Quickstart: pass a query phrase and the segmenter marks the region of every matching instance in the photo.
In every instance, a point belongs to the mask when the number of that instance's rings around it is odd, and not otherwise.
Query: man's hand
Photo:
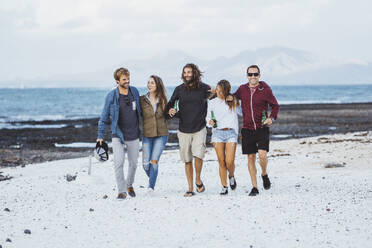
[[[103,139],[98,139],[95,141],[100,143],[100,145],[102,145]]]
[[[226,101],[230,101],[228,102],[233,101],[234,97],[232,95],[228,95],[226,98]]]
[[[169,109],[168,115],[169,114],[172,118],[176,113],[176,112],[174,108],[173,108]]]
[[[268,126],[270,126],[273,122],[271,118],[270,117],[268,118],[264,121],[263,125]]]
[[[216,123],[212,120],[210,120],[209,123],[210,126],[212,126]]]

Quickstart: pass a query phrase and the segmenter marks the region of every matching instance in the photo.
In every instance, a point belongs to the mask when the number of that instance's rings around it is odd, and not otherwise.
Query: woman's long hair
[[[166,91],[162,80],[159,76],[153,75],[151,75],[150,78],[151,78],[155,81],[156,87],[155,95],[156,97],[159,101],[159,103],[163,110],[165,110],[166,109],[167,99]]]
[[[230,93],[231,89],[231,86],[229,82],[230,81],[224,80],[220,80],[217,84],[217,88],[219,85],[220,90],[221,90],[224,97],[226,103],[229,107],[230,110],[235,110],[236,107],[239,106],[239,102],[238,100],[234,95],[233,98],[234,98],[233,101],[226,101],[226,97],[232,94]]]
[[[185,65],[182,70],[182,74],[181,77],[185,85],[185,87],[187,90],[199,88],[199,87],[201,83],[202,72],[199,70],[198,66],[192,63],[189,63]],[[189,85],[189,81],[188,83],[183,75],[185,68],[191,68],[192,70],[192,85]]]

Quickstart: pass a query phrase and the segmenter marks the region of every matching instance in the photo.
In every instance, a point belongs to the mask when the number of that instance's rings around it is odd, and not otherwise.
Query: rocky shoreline
[[[15,166],[54,160],[73,158],[88,156],[92,152],[92,148],[79,148],[57,147],[54,144],[68,144],[76,142],[86,142],[90,143],[95,142],[97,129],[98,118],[91,119],[68,120],[50,121],[33,121],[12,123],[19,125],[63,125],[63,127],[57,128],[35,128],[13,129],[0,129],[0,167]],[[328,134],[342,133],[360,131],[372,131],[372,102],[368,103],[332,104],[301,104],[281,105],[281,110],[278,119],[271,128],[271,133],[272,139],[283,139],[307,137]],[[169,135],[169,143],[178,143],[176,132],[178,125],[178,119],[173,119],[168,122],[169,129],[172,130]],[[104,139],[110,140],[109,131]],[[178,146],[172,146],[167,149],[174,149]],[[208,135],[207,141],[209,145],[210,135]]]

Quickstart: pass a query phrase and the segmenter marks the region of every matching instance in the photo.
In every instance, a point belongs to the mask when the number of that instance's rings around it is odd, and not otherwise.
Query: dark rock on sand
[[[73,175],[67,174],[65,177],[68,182],[70,182],[76,180],[77,175]]]
[[[340,163],[328,163],[323,167],[326,168],[336,168],[345,167],[345,165]]]

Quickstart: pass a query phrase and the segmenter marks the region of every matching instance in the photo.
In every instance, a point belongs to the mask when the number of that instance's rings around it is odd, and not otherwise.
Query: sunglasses
[[[126,105],[129,106],[131,105],[131,102],[129,98],[126,98],[125,101]]]
[[[250,77],[254,76],[257,77],[261,74],[259,73],[248,73],[246,74]]]

